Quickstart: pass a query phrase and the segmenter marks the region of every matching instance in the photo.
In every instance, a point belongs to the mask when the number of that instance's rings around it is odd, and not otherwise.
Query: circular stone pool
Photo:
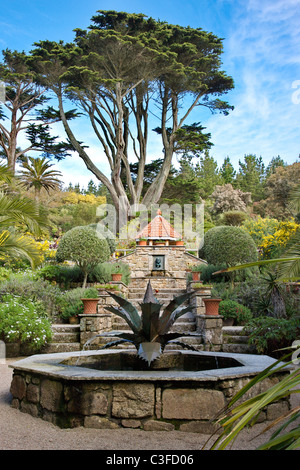
[[[149,369],[146,363],[138,358],[136,354],[127,350],[87,351],[30,356],[11,365],[14,371],[11,387],[12,399],[12,406],[62,427],[72,427],[81,426],[97,428],[117,428],[122,427],[141,428],[145,430],[176,430],[206,433],[211,433],[214,429],[212,421],[231,398],[238,391],[255,375],[276,361],[268,356],[206,352],[176,351],[165,352]],[[290,403],[286,400],[272,406],[272,413],[267,408],[260,419],[268,419],[287,410]],[[260,392],[280,380],[288,371],[284,370],[256,386],[255,392]]]

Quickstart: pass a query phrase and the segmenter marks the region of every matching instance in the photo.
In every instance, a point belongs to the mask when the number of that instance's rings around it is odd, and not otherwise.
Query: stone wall
[[[129,265],[131,272],[131,287],[145,287],[150,277],[152,287],[186,289],[186,275],[187,269],[192,267],[192,266],[205,263],[204,261],[186,252],[185,246],[152,246],[137,246],[135,251],[128,255],[120,258],[120,261]],[[156,256],[165,256],[165,267],[164,271],[153,271],[153,258]]]
[[[81,426],[92,428],[116,429],[121,428],[140,428],[144,430],[161,430],[168,431],[177,430],[189,432],[211,433],[215,430],[212,421],[239,389],[251,379],[245,378],[207,381],[199,383],[186,381],[177,383],[171,387],[169,383],[134,381],[125,382],[119,381],[101,381],[59,380],[23,371],[15,371],[11,387],[11,392],[13,396],[12,406],[35,417],[48,421],[63,428],[71,428]],[[278,403],[272,404],[261,413],[259,421],[272,420],[289,410],[289,404],[287,400],[283,400]],[[262,392],[283,378],[283,374],[270,378],[251,389],[251,394]]]

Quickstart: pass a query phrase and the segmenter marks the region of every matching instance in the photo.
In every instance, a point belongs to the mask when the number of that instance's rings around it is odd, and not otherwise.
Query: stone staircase
[[[52,353],[67,352],[80,351],[80,324],[73,325],[69,324],[52,324],[53,337],[52,342],[45,347],[42,352],[48,354]]]
[[[223,327],[222,331],[223,333],[223,344],[222,348],[223,352],[235,353],[254,354],[257,352],[254,346],[248,344],[248,337],[243,334],[243,326],[231,326],[229,327]]]

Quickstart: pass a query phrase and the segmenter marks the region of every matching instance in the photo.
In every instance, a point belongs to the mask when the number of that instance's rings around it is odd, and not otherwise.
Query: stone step
[[[79,342],[67,343],[55,343],[53,342],[44,347],[42,352],[45,354],[59,353],[62,352],[69,352],[80,351],[80,344]]]
[[[180,294],[168,292],[161,292],[154,295],[157,300],[161,299],[172,300],[179,295],[182,295]],[[129,292],[128,294],[128,298],[131,302],[131,299],[143,300],[144,296],[144,293],[140,293],[140,294],[136,292]]]
[[[77,324],[52,324],[52,330],[55,332],[69,332],[80,331],[80,325],[79,323]]]
[[[232,343],[226,344],[223,343],[222,350],[224,352],[232,353],[251,354],[256,354],[256,350],[255,346],[247,344],[236,343]]]
[[[53,324],[52,327],[53,337],[52,342],[55,343],[75,343],[80,342],[80,325],[78,324],[73,325],[69,324]]]
[[[224,335],[235,336],[239,336],[244,335],[244,327],[242,326],[224,326],[222,329]]]
[[[170,293],[170,294],[174,293],[178,294],[185,293],[186,291],[182,289],[174,288],[162,288],[160,289],[153,289],[154,295],[156,295],[160,293]],[[128,291],[133,293],[144,294],[145,296],[145,289],[140,287],[133,287],[129,286],[129,290]]]
[[[61,343],[75,343],[80,341],[80,333],[79,331],[77,332],[70,332],[54,333],[53,336],[52,342]]]

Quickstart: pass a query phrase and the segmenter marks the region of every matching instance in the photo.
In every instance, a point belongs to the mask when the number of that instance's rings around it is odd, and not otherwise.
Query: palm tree
[[[0,256],[5,257],[9,256],[16,257],[20,257],[28,259],[33,267],[39,258],[39,254],[31,238],[25,235],[26,231],[35,236],[40,236],[42,232],[46,227],[43,219],[40,214],[39,207],[35,202],[25,197],[21,197],[17,194],[14,195],[0,191]],[[6,165],[0,165],[0,182],[10,183],[13,178]]]
[[[49,163],[45,157],[39,158],[27,157],[25,161],[22,164],[22,169],[19,173],[19,177],[21,182],[27,189],[34,188],[36,201],[38,202],[41,189],[45,189],[48,193],[52,190],[58,189],[61,183],[58,177],[62,176],[61,172],[54,170],[49,169],[54,165]]]

